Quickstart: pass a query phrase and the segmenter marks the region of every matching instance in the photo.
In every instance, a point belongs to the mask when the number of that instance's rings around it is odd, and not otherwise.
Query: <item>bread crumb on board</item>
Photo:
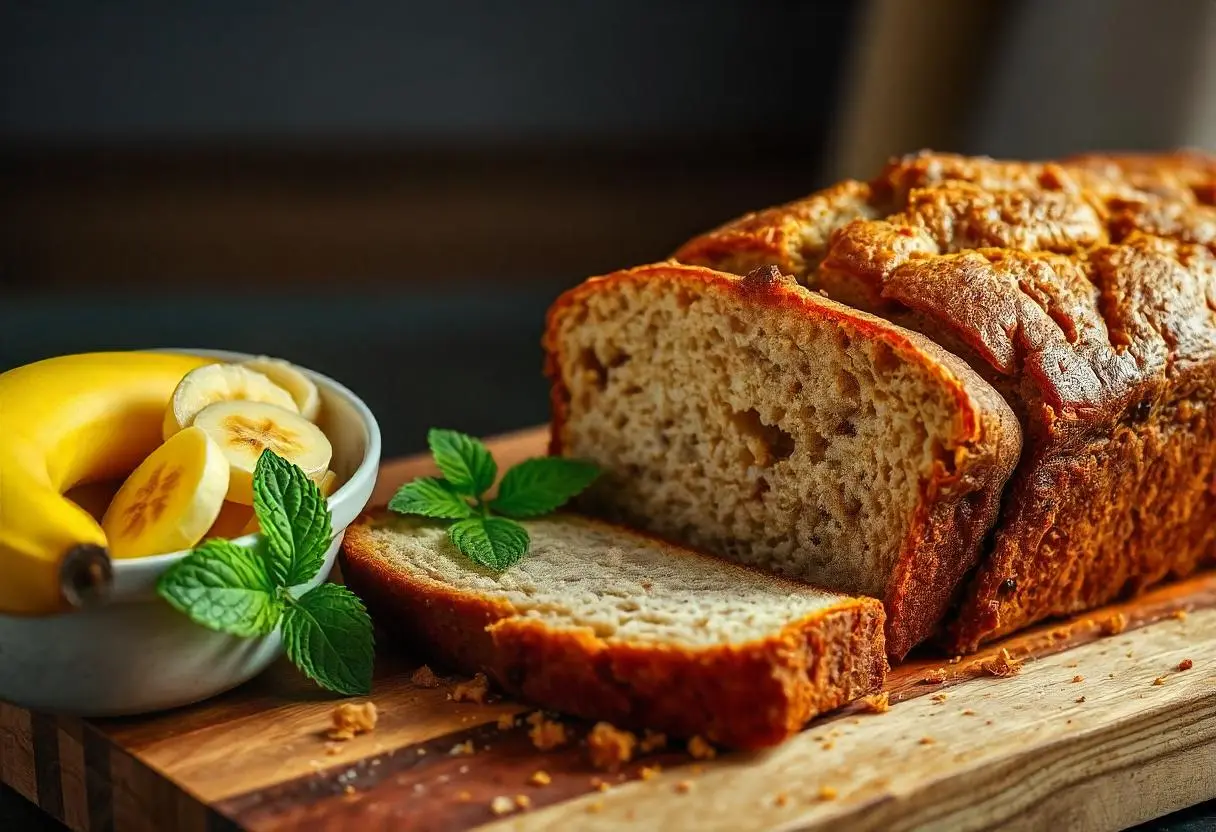
[[[597,768],[603,770],[615,770],[632,759],[638,740],[633,733],[619,729],[606,722],[597,722],[587,737],[588,750],[592,764]]]
[[[516,725],[516,716],[513,714],[501,714],[497,720],[497,728],[501,731],[505,731],[513,729]]]
[[[1154,679],[1152,683],[1155,686],[1163,686],[1166,682],[1165,678],[1159,676]]]
[[[715,758],[717,753],[713,746],[700,735],[696,735],[689,740],[687,748],[688,752],[694,759],[701,760],[709,760]]]
[[[644,766],[640,768],[638,774],[641,780],[647,781],[659,776],[662,770],[661,766],[657,764],[652,766]]]
[[[942,692],[931,695],[931,700],[936,703],[943,703],[948,700],[949,694]]]
[[[550,785],[552,781],[551,775],[547,772],[543,770],[536,770],[530,777],[528,781],[530,785],[541,787]]]
[[[474,748],[473,741],[470,739],[452,746],[449,751],[449,755],[453,756],[470,755],[474,754]]]
[[[940,684],[946,681],[948,674],[944,668],[937,668],[927,672],[921,681],[925,684]]]
[[[1084,696],[1080,696],[1074,700],[1074,702],[1080,704],[1085,702],[1086,701],[1086,697]]]
[[[936,741],[933,737],[925,736],[919,739],[918,743],[922,745],[932,745],[936,743]]]
[[[410,682],[417,687],[426,688],[435,688],[442,684],[440,680],[428,665],[424,664],[411,673]]]
[[[1109,636],[1119,634],[1126,630],[1128,622],[1127,616],[1123,613],[1117,613],[1107,617],[1101,622],[1100,629],[1103,634]]]
[[[1001,648],[1000,652],[995,656],[984,661],[981,665],[981,669],[992,676],[1001,677],[1013,676],[1019,673],[1024,663],[1022,660],[1014,659],[1006,648]]]
[[[490,810],[494,815],[501,816],[514,812],[517,807],[515,802],[511,797],[504,795],[499,795],[492,799],[489,806]]]
[[[529,736],[535,748],[544,751],[551,750],[564,744],[568,741],[568,737],[565,725],[560,722],[549,719],[540,711],[535,711],[525,719],[530,726]]]
[[[1072,683],[1079,683],[1084,681],[1084,677],[1080,674],[1076,674],[1072,679]]]
[[[967,708],[960,713],[965,716],[973,716],[977,714],[973,709]]]
[[[1181,660],[1178,666],[1178,670],[1180,672],[1189,670],[1193,668],[1194,664],[1192,660],[1188,658]]]
[[[514,798],[514,802],[517,808],[525,811],[531,808],[531,799],[529,796],[522,794],[517,794]]]
[[[664,748],[667,743],[667,739],[666,734],[646,729],[639,743],[639,750],[643,753],[650,753]]]
[[[331,740],[344,741],[349,740],[359,734],[370,732],[375,729],[378,718],[378,712],[375,704],[370,701],[360,703],[352,703],[346,702],[338,704],[331,712],[331,718],[332,724],[327,734]]]
[[[838,795],[837,790],[831,786],[824,785],[820,787],[817,796],[818,800],[823,801],[828,801],[835,800]]]
[[[690,780],[681,780],[675,784],[674,790],[678,793],[683,794],[689,793],[694,787],[694,783]]]
[[[862,710],[869,713],[879,714],[887,712],[890,707],[889,693],[885,691],[880,693],[862,697],[859,704]]]
[[[1188,615],[1188,611],[1185,609],[1178,609],[1171,614],[1171,618],[1181,621],[1185,620]]]
[[[779,807],[784,807],[788,805],[790,799],[788,793],[784,792],[778,792],[774,798],[774,804]]]
[[[585,811],[589,814],[596,814],[601,813],[604,809],[605,804],[602,800],[598,800],[591,803],[587,806]]]
[[[488,678],[482,673],[476,673],[472,679],[457,683],[454,687],[450,696],[451,700],[455,702],[469,702],[477,704],[483,704],[488,701],[490,691]]]

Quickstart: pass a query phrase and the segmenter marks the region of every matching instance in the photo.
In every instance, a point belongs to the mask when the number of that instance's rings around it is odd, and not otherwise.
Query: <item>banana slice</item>
[[[210,364],[189,372],[176,387],[166,410],[163,431],[166,439],[193,423],[198,413],[209,405],[219,402],[244,401],[269,403],[294,413],[300,411],[291,394],[261,373],[241,365],[229,364]]]
[[[234,401],[213,404],[200,411],[194,419],[194,425],[207,432],[220,447],[230,463],[231,471],[227,500],[252,506],[252,477],[257,461],[263,450],[268,449],[301,468],[307,476],[315,480],[323,475],[331,460],[332,448],[328,439],[318,427],[298,414],[270,404],[248,401]]]
[[[111,557],[132,558],[174,552],[192,547],[200,541],[219,515],[229,486],[229,464],[220,447],[202,429],[188,428],[179,432],[154,451],[126,480],[108,507],[102,521]]]
[[[322,497],[327,498],[337,489],[337,476],[335,472],[331,470],[327,470],[321,478],[317,482]]]
[[[318,386],[295,366],[285,360],[264,356],[260,356],[254,359],[243,362],[242,366],[263,374],[274,383],[287,391],[293,398],[301,415],[310,421],[316,422],[322,405]]]
[[[251,508],[234,503],[225,503],[225,512],[230,506],[244,509],[248,516],[244,524],[235,531],[226,535],[229,539],[260,532],[261,528],[258,520]],[[337,475],[331,470],[327,470],[318,481],[318,486],[322,497],[327,498],[336,490],[337,482]]]

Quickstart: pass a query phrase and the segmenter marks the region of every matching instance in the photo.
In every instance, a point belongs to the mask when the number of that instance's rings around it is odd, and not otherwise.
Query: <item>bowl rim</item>
[[[367,435],[365,454],[359,465],[343,485],[328,497],[327,504],[340,503],[354,492],[357,485],[378,475],[382,450],[382,440],[379,425],[373,413],[363,400],[344,385],[330,377],[291,361],[291,364],[320,386],[344,399],[356,412]],[[129,559],[111,559],[111,566],[116,578],[130,573],[151,571],[158,572],[185,558],[192,551],[188,549],[174,552]],[[257,358],[264,354],[215,349],[162,347],[158,348],[129,351],[181,354],[235,361]],[[257,533],[233,539],[237,541],[253,540]],[[335,528],[335,534],[344,530]]]

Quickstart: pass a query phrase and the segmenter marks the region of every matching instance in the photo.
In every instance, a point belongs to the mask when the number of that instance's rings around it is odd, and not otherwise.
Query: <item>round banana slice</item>
[[[220,447],[202,429],[188,428],[177,433],[153,452],[127,479],[112,500],[102,520],[110,555],[115,558],[132,558],[174,552],[192,547],[200,541],[219,515],[229,486],[229,464]]]
[[[231,472],[227,500],[252,506],[252,478],[259,456],[267,449],[300,467],[308,477],[315,480],[323,475],[331,460],[332,448],[328,439],[320,429],[297,413],[271,404],[248,401],[233,401],[213,404],[198,412],[193,425],[206,431],[220,447],[230,463]]]
[[[245,366],[233,364],[210,364],[191,371],[177,385],[166,410],[163,431],[166,439],[192,424],[198,413],[208,406],[218,402],[241,401],[261,402],[274,405],[294,413],[299,410],[291,394],[263,374]]]
[[[260,356],[254,359],[243,362],[242,366],[263,374],[274,383],[287,391],[295,402],[301,415],[310,421],[316,422],[321,408],[321,397],[317,385],[295,366],[285,360],[264,356]]]

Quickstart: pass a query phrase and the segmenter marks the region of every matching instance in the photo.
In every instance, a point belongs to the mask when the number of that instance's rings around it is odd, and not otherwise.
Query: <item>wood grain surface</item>
[[[566,720],[573,741],[550,751],[537,751],[528,735],[525,705],[505,700],[482,704],[450,701],[453,677],[434,689],[416,686],[408,645],[381,640],[373,699],[382,714],[376,730],[339,744],[324,736],[336,701],[281,662],[259,679],[204,704],[144,718],[88,721],[46,715],[0,704],[0,779],[79,832],[262,830],[664,829],[799,830],[1023,829],[1118,830],[1216,796],[1216,575],[1203,575],[1087,616],[1038,628],[961,660],[924,654],[894,669],[888,684],[891,708],[882,714],[854,706],[816,721],[793,740],[773,750],[694,761],[682,746],[660,750],[609,774],[593,770],[581,741],[589,724]],[[544,451],[545,432],[536,429],[492,441],[500,467]],[[383,501],[401,480],[431,471],[427,459],[386,464],[375,501]],[[995,677],[1002,649],[1022,667],[1010,676]],[[537,770],[550,775],[544,787],[528,783]],[[490,809],[496,797],[511,810],[499,816]]]

